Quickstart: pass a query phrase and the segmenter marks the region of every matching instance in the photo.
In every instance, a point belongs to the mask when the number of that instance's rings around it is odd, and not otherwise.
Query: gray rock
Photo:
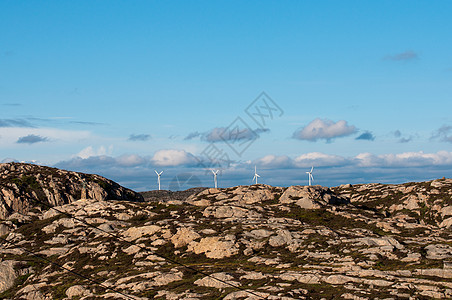
[[[171,237],[171,241],[173,244],[175,248],[179,248],[189,244],[190,243],[194,240],[200,238],[201,236],[192,229],[190,228],[184,227],[180,227],[182,228],[178,228],[177,233]]]
[[[433,244],[425,247],[425,249],[427,252],[426,258],[431,259],[444,259],[451,258],[452,256],[452,247],[448,245],[444,244]]]
[[[199,254],[204,253],[208,258],[219,259],[226,257],[229,257],[238,253],[239,249],[235,243],[236,242],[222,240],[218,237],[207,237],[200,240],[200,242],[191,242],[188,246],[187,250]]]
[[[14,268],[17,262],[12,260],[9,260],[5,261],[0,261],[0,292],[7,290],[12,287],[17,276],[17,274]]]
[[[218,288],[226,288],[231,286],[229,285],[229,284],[233,285],[236,286],[240,286],[240,283],[232,280],[233,276],[223,272],[219,273],[215,273],[210,276],[207,276],[197,280],[193,283],[200,286]],[[223,282],[228,282],[228,284],[227,284]]]
[[[2,223],[0,223],[0,236],[6,235],[7,234],[13,230],[14,229],[10,226]]]
[[[89,290],[84,287],[80,285],[76,285],[69,287],[66,291],[66,296],[70,299],[72,299],[74,297],[79,297],[86,296],[90,295],[90,294]]]

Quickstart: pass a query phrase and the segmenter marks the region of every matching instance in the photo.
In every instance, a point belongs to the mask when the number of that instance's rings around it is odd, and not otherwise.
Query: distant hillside
[[[157,190],[141,192],[139,193],[144,197],[145,201],[163,201],[180,200],[184,200],[190,196],[194,194],[196,194],[206,189],[207,188],[201,187],[195,187],[197,188],[192,188],[182,191]]]
[[[17,163],[0,164],[0,219],[4,219],[14,212],[27,213],[31,209],[40,207],[39,201],[47,203],[53,206],[57,206],[73,202],[81,198],[82,190],[85,187],[87,198],[102,200],[108,199],[113,200],[143,201],[143,197],[139,194],[99,175],[72,172],[48,167],[31,164]]]

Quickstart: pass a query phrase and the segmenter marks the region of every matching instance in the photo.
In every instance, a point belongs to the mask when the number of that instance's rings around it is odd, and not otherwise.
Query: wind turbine
[[[257,170],[255,165],[255,171],[254,175],[253,180],[255,180],[255,184],[258,184],[258,177],[259,177],[261,176],[257,174]]]
[[[219,171],[220,170],[213,171],[215,170],[211,170],[212,174],[213,172],[214,178],[214,185],[216,189],[217,187],[217,175]]]
[[[154,170],[158,177],[158,190],[162,189],[161,188],[161,184],[160,179],[161,175],[163,172],[162,170],[159,174],[156,170]]]
[[[309,186],[311,186],[311,180],[313,181],[314,179],[312,173],[314,168],[312,165],[311,171],[305,173],[309,175],[308,176]]]

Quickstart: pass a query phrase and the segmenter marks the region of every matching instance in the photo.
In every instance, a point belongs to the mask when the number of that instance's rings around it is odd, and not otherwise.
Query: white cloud
[[[189,164],[196,162],[196,160],[193,155],[183,150],[168,149],[166,150],[160,150],[155,153],[151,160],[154,165],[161,166],[175,166]]]
[[[149,161],[148,160],[136,154],[131,154],[133,155],[123,155],[116,158],[116,161],[120,166],[129,167],[137,166],[145,164]]]
[[[336,166],[345,164],[347,161],[347,159],[343,157],[335,155],[330,155],[318,152],[312,152],[297,156],[294,160],[296,167],[309,167],[314,165],[317,166]]]
[[[315,141],[319,139],[324,139],[328,141],[338,137],[342,137],[350,135],[356,132],[357,128],[351,125],[348,125],[346,121],[342,120],[335,122],[331,120],[317,118],[311,122],[307,125],[301,129],[293,133],[293,138],[302,140]]]
[[[363,167],[369,167],[374,166],[383,165],[383,160],[379,157],[371,153],[361,153],[357,155],[351,160],[358,166]]]
[[[291,159],[287,156],[283,155],[283,156],[268,155],[256,160],[256,162],[255,163],[261,166],[269,168],[273,167],[278,168],[287,167],[292,166],[293,163]]]
[[[103,146],[100,146],[97,150],[91,146],[88,146],[79,152],[76,156],[81,158],[84,159],[91,157],[98,156],[102,156],[111,155],[113,148],[111,145],[108,149]]]

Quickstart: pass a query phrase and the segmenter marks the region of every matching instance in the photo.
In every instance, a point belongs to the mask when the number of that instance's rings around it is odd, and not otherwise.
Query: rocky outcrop
[[[309,209],[317,209],[328,204],[332,204],[336,205],[341,204],[345,204],[349,202],[347,198],[340,198],[335,194],[328,188],[320,186],[292,186],[287,188],[280,198],[279,201],[280,203],[285,204],[294,203],[302,208]]]
[[[82,198],[82,194],[85,193],[87,198],[101,200],[118,200],[143,201],[143,197],[139,194],[131,190],[127,189],[112,181],[98,175],[88,174],[73,172],[37,165],[21,163],[6,163],[0,165],[0,220],[5,219],[15,212],[26,214],[31,210],[44,208],[42,202],[55,206],[59,206],[64,204],[73,202]]]
[[[368,184],[340,186],[330,189],[339,197],[349,199],[354,205],[369,211],[379,212],[392,217],[395,225],[398,222],[394,221],[403,219],[409,223],[405,226],[412,227],[416,227],[416,224],[429,224],[446,228],[451,228],[452,224],[452,179],[443,178],[427,182],[422,182],[418,183],[414,182],[397,185],[383,184]]]
[[[388,185],[378,184],[352,185],[330,188],[315,186],[274,187],[265,185],[240,186],[223,189],[203,189],[187,192],[185,200],[180,194],[165,193],[160,200],[156,194],[145,202],[116,201],[91,199],[74,201],[48,210],[32,211],[27,215],[12,215],[9,220],[1,221],[2,238],[9,242],[0,241],[0,282],[8,282],[0,293],[1,299],[126,299],[126,295],[133,299],[401,299],[452,298],[452,230],[443,224],[451,217],[452,180],[442,179],[429,182]],[[68,269],[63,269],[31,255],[27,251],[49,259]],[[60,214],[60,210],[73,215],[76,219]],[[82,279],[67,270],[86,276]]]

